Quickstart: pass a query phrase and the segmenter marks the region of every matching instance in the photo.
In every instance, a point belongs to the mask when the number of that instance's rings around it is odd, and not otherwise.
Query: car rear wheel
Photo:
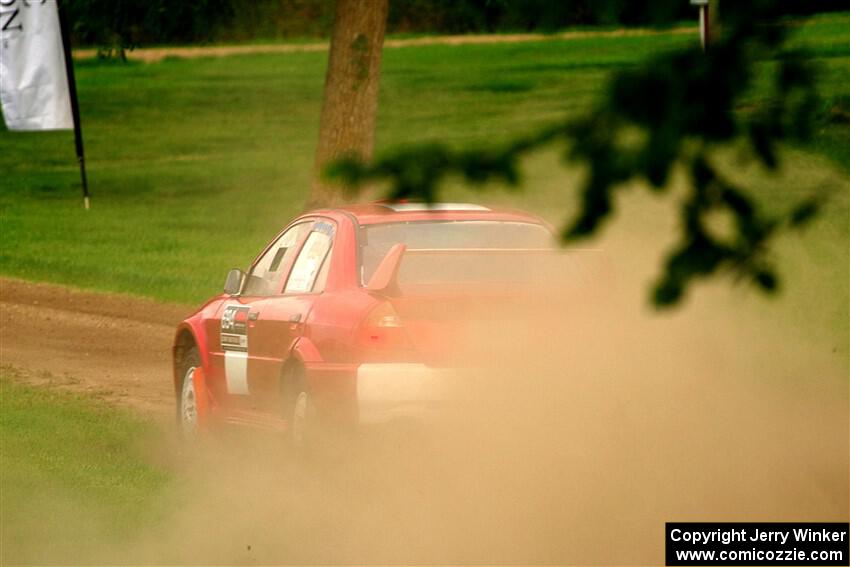
[[[182,379],[180,396],[178,402],[178,423],[183,437],[190,440],[196,438],[198,431],[198,400],[193,378],[195,371],[200,365],[200,358],[196,348],[192,347],[185,355],[181,364]]]

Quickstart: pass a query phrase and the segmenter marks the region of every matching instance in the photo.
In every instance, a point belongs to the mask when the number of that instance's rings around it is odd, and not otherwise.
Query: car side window
[[[249,274],[242,294],[248,296],[267,296],[277,294],[284,271],[297,251],[297,246],[306,232],[310,229],[312,222],[304,222],[293,226],[283,233],[256,263]]]
[[[285,293],[306,293],[323,291],[329,268],[334,231],[334,226],[327,222],[317,222],[302,248],[294,264],[285,288]]]

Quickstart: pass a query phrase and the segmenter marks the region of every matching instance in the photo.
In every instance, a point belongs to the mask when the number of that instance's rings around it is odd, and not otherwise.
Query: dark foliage
[[[678,242],[668,254],[651,298],[656,306],[676,305],[693,280],[727,272],[769,294],[777,289],[778,279],[767,255],[769,241],[779,230],[802,227],[818,210],[818,199],[803,201],[782,216],[765,215],[745,189],[724,178],[712,162],[712,151],[745,137],[755,158],[771,170],[778,166],[777,144],[784,140],[806,138],[818,107],[815,74],[802,53],[784,49],[787,31],[778,4],[765,0],[724,4],[721,14],[722,34],[705,54],[697,47],[654,56],[639,67],[617,72],[593,111],[577,119],[566,119],[502,147],[457,151],[439,143],[397,151],[369,164],[344,159],[328,171],[353,186],[376,180],[390,181],[392,198],[437,200],[441,181],[449,174],[458,175],[475,185],[496,179],[514,187],[520,182],[519,158],[545,146],[561,146],[565,160],[587,164],[589,173],[577,193],[581,206],[577,217],[563,229],[563,240],[570,242],[593,235],[612,214],[616,192],[625,190],[631,181],[644,181],[652,191],[669,194],[671,173],[676,166],[689,172],[689,191],[680,209],[682,231]],[[754,111],[736,110],[753,77],[756,63],[771,57],[777,64],[770,96]],[[717,236],[708,219],[719,214],[732,218],[732,234]],[[676,13],[671,7],[666,17]]]
[[[216,22],[233,16],[230,0],[194,0],[190,2],[177,2],[169,0],[61,0],[62,9],[66,11],[72,28],[73,37],[76,43],[98,45],[100,56],[125,58],[125,52],[143,43],[149,44],[196,41],[208,39]]]
[[[100,45],[104,55],[122,55],[125,50],[140,45],[284,37],[327,36],[333,20],[334,0],[61,0],[68,10],[76,44]],[[674,21],[694,18],[693,9],[686,0],[668,1],[640,0],[432,0],[391,0],[387,32],[446,33],[533,31],[545,32],[576,25],[635,25],[668,24]],[[803,14],[848,8],[846,0],[782,0],[782,10],[787,14]]]
[[[389,32],[405,31],[455,33],[513,31],[551,31],[574,25],[665,25],[677,20],[693,19],[693,9],[686,0],[673,1],[641,0],[416,0],[395,0],[390,2],[390,13],[388,27]],[[829,10],[848,10],[847,0],[783,0],[782,9],[785,14],[808,14]]]

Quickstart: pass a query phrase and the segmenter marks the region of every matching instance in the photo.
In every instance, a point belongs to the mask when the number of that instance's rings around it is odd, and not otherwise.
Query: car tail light
[[[362,323],[360,331],[360,343],[367,350],[364,354],[366,358],[371,359],[377,357],[383,360],[394,360],[404,357],[412,348],[408,333],[400,316],[390,302],[383,302],[372,310]]]

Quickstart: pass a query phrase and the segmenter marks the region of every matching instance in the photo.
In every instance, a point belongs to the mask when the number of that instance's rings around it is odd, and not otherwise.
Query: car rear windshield
[[[523,271],[521,266],[531,254],[522,253],[555,248],[555,238],[547,228],[539,224],[522,222],[486,221],[417,221],[419,222],[375,224],[361,227],[360,243],[361,281],[365,285],[372,276],[383,258],[393,245],[403,243],[408,247],[397,276],[400,284],[417,284],[486,281],[512,281]]]

